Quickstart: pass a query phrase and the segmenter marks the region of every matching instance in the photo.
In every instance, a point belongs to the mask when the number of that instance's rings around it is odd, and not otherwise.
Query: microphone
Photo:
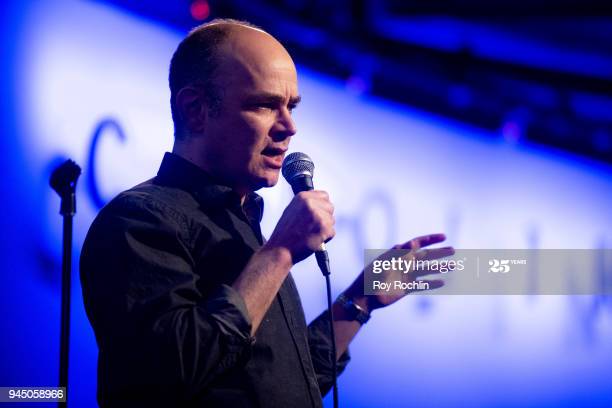
[[[290,154],[284,159],[282,167],[282,175],[292,187],[294,194],[304,191],[309,191],[315,189],[312,181],[314,170],[314,164],[311,158],[304,153],[299,152],[295,152]],[[315,253],[315,257],[323,275],[328,276],[330,272],[329,257],[325,247],[325,243],[322,243],[319,249]]]
[[[299,152],[295,152],[290,154],[283,160],[282,171],[283,176],[291,186],[295,195],[302,191],[309,191],[314,189],[312,180],[314,169],[314,164],[311,158],[306,154]],[[336,337],[333,322],[334,322],[331,291],[329,257],[325,247],[325,243],[322,243],[319,249],[315,253],[317,263],[326,280],[326,285],[330,338],[331,336],[331,355],[333,379],[333,404],[334,408],[338,407],[337,363],[336,356]]]

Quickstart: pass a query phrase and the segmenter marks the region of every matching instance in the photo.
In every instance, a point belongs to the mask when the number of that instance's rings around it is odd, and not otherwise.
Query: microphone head
[[[314,164],[311,158],[304,153],[299,152],[295,152],[288,155],[283,161],[282,170],[283,177],[291,184],[296,177],[313,177],[314,169]]]

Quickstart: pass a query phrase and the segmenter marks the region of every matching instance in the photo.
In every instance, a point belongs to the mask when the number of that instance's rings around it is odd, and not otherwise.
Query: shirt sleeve
[[[310,351],[320,391],[322,395],[326,395],[333,385],[333,363],[331,359],[332,353],[332,340],[330,334],[328,311],[324,311],[308,325],[308,339]],[[344,371],[350,360],[350,355],[348,347],[347,350],[342,354],[337,362],[337,375],[339,376]]]
[[[149,200],[131,197],[113,201],[102,211],[90,229],[81,254],[80,273],[85,306],[99,346],[99,396],[101,400],[141,398],[144,393],[153,400],[159,395],[171,395],[188,400],[204,390],[212,382],[248,360],[253,339],[250,334],[251,324],[243,298],[230,286],[222,285],[214,292],[205,297],[199,292],[190,245],[182,236],[191,227],[176,214]]]

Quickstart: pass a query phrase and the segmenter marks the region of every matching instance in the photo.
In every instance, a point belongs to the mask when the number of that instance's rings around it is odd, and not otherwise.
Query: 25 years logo
[[[489,273],[499,273],[504,274],[510,272],[510,265],[527,265],[527,259],[491,259],[488,261],[489,265]]]
[[[496,273],[507,273],[510,271],[509,260],[504,260],[493,259],[489,260],[489,272]]]

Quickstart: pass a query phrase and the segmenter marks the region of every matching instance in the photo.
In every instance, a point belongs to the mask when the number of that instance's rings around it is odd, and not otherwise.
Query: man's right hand
[[[329,241],[335,234],[334,226],[335,220],[333,214],[334,208],[326,191],[313,190],[298,193],[293,199],[283,213],[270,238],[264,246],[269,247],[280,247],[288,249],[291,254],[293,264],[299,262],[307,257],[314,251],[319,249],[322,243]]]

